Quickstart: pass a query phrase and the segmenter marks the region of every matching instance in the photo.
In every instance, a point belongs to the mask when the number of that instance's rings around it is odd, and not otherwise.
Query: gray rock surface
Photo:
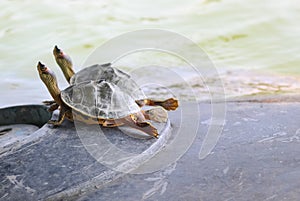
[[[90,200],[94,201],[105,200],[173,200],[298,200],[300,196],[300,103],[293,102],[285,103],[263,103],[233,102],[227,104],[227,112],[225,124],[221,137],[209,156],[203,159],[199,160],[199,152],[210,124],[211,113],[210,104],[200,103],[200,119],[196,137],[192,145],[179,160],[155,172],[142,174],[126,174],[126,171],[118,172],[100,163],[85,149],[84,145],[93,145],[86,143],[83,144],[72,123],[66,123],[59,129],[51,129],[46,126],[36,132],[43,132],[43,136],[31,142],[12,152],[0,155],[0,176],[1,185],[0,192],[0,200]],[[195,123],[192,112],[181,118],[182,110],[169,113],[172,128],[171,137],[162,137],[158,140],[152,139],[144,140],[133,138],[123,134],[120,129],[103,129],[105,134],[111,142],[121,149],[136,154],[150,150],[147,154],[140,158],[133,157],[134,164],[141,165],[150,158],[165,152],[164,146],[180,135],[187,135],[188,133],[177,133],[178,130],[188,132]],[[125,168],[129,171],[137,167],[126,161],[113,167]],[[197,103],[184,103],[181,108],[197,108]],[[184,117],[184,124],[181,123]]]
[[[22,143],[22,146],[17,146],[3,152],[0,156],[1,163],[0,168],[0,179],[1,183],[0,194],[0,200],[56,200],[65,199],[78,196],[85,192],[91,191],[91,189],[100,188],[107,183],[121,176],[126,172],[142,164],[148,158],[159,152],[163,145],[170,135],[171,128],[169,122],[162,124],[155,124],[158,129],[161,136],[158,140],[153,138],[149,139],[141,139],[128,136],[126,132],[133,133],[137,131],[123,128],[105,128],[95,125],[96,129],[90,125],[76,125],[66,121],[63,125],[57,128],[47,124],[40,129],[27,136],[28,139]],[[95,151],[100,152],[95,157],[106,156],[109,152],[110,147],[105,144],[98,144],[104,141],[97,141],[99,135],[100,137],[119,149],[125,150],[127,158],[120,156],[111,156],[110,160],[119,158],[120,162],[114,165],[117,170],[110,170],[111,166],[99,163],[95,158],[91,151]],[[14,139],[17,144],[19,137],[13,136]],[[88,148],[91,142],[94,149],[88,149]],[[87,134],[82,136],[78,133],[78,129],[82,133]],[[97,129],[101,129],[100,135]],[[113,150],[111,154],[117,154]],[[144,157],[139,157],[141,153]],[[1,137],[10,134],[8,133]]]
[[[2,131],[2,133],[0,136],[0,154],[4,154],[6,152],[11,150],[15,150],[18,147],[22,146],[22,145],[27,143],[27,139],[32,139],[32,135],[30,135],[39,129],[37,126],[25,124],[18,124],[14,125],[0,126],[0,131]]]

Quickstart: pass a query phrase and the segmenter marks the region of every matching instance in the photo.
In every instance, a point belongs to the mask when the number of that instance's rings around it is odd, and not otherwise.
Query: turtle
[[[53,54],[57,63],[63,72],[66,79],[70,84],[74,84],[90,80],[97,80],[104,79],[119,86],[123,91],[131,95],[132,97],[140,107],[145,105],[152,106],[160,106],[167,110],[176,110],[178,107],[178,100],[174,98],[170,98],[165,100],[153,100],[147,98],[142,90],[137,84],[130,76],[130,75],[124,72],[117,68],[113,67],[111,63],[100,64],[96,64],[88,67],[83,68],[83,69],[76,73],[74,72],[71,57],[55,45],[53,50]]]
[[[147,117],[133,98],[128,93],[124,92],[115,84],[104,79],[96,80],[90,80],[74,84],[61,91],[58,86],[56,77],[53,71],[42,63],[38,61],[37,68],[40,78],[46,86],[55,102],[60,108],[58,120],[49,120],[48,123],[57,126],[61,125],[65,118],[72,121],[76,120],[88,124],[99,124],[105,127],[115,127],[125,125],[139,130],[153,137],[158,138],[159,135],[157,130],[151,123],[146,121]]]

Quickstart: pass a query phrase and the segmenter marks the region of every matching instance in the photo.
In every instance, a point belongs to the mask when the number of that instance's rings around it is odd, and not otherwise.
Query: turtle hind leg
[[[145,105],[152,106],[161,106],[165,109],[168,110],[175,110],[177,109],[179,104],[178,105],[178,100],[173,98],[169,98],[169,99],[161,101],[148,99],[141,100],[137,100],[136,103],[141,107]]]
[[[153,104],[154,105],[158,105],[163,107],[164,109],[169,110],[175,110],[177,109],[179,104],[178,105],[178,100],[173,98],[169,98],[169,99],[162,101],[153,101],[152,105]]]
[[[129,115],[131,116],[126,117],[123,119],[124,125],[129,126],[136,129],[141,131],[153,137],[158,138],[159,135],[157,129],[148,122],[144,121],[138,121],[140,120],[136,118],[138,117],[134,115]]]
[[[139,107],[144,107],[142,106],[147,105],[147,101],[149,100],[145,99],[140,99],[142,100],[138,100],[134,101],[138,104]]]
[[[148,122],[136,122],[135,124],[140,128],[137,128],[137,129],[142,131],[153,137],[158,138],[159,136],[157,129]]]
[[[160,107],[157,107],[153,108],[149,110],[142,110],[143,115],[144,115],[147,120],[151,120],[156,122],[163,123],[167,122],[168,118],[168,114],[166,110],[164,108]]]
[[[117,120],[101,120],[103,121],[98,123],[100,124],[104,127],[108,127],[109,128],[121,126],[123,125],[123,123]]]
[[[137,119],[135,115],[130,115],[130,116],[123,118],[125,119],[111,120],[104,120],[103,122],[99,123],[102,124],[103,127],[107,127],[109,128],[116,127],[124,125],[129,126],[136,129],[146,133],[151,136],[158,138],[158,134],[157,129],[147,122],[141,122],[137,121]]]

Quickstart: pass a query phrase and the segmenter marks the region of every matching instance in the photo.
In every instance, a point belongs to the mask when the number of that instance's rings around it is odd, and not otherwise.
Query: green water
[[[36,1],[8,1],[2,0],[0,4],[0,89],[0,106],[24,103],[37,103],[50,97],[38,77],[36,70],[36,64],[40,60],[52,68],[58,76],[61,89],[67,85],[52,56],[53,45],[58,45],[71,55],[76,66],[80,66],[94,49],[106,41],[125,32],[148,28],[158,28],[170,30],[186,36],[195,42],[206,52],[217,67],[225,87],[226,96],[236,96],[263,93],[296,93],[300,91],[300,25],[300,5],[298,0],[277,1],[265,0],[266,1],[256,0],[242,1],[234,0],[205,0],[201,1],[191,0],[144,1],[134,0],[129,3],[120,0],[114,1],[88,1],[78,0],[70,1],[64,0],[57,2],[44,0]],[[185,63],[171,57],[155,53],[149,55],[136,55],[136,57],[130,57],[122,68],[129,71],[141,61],[148,61],[170,66],[183,74],[186,73],[184,67]],[[168,86],[184,99],[192,99],[179,83]],[[191,79],[191,84],[195,89],[199,97],[205,97],[206,92],[199,81]],[[154,94],[159,95],[157,89]]]

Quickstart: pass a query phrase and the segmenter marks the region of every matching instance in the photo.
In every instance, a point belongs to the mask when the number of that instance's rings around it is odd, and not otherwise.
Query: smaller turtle
[[[131,96],[121,90],[118,86],[113,83],[108,82],[104,80],[99,80],[95,81],[91,80],[72,85],[61,91],[60,92],[54,72],[43,64],[40,61],[37,66],[40,78],[43,81],[55,102],[60,108],[58,120],[50,120],[48,123],[58,126],[63,122],[65,118],[73,121],[75,120],[89,124],[99,124],[105,127],[113,127],[125,125],[142,131],[153,137],[157,138],[158,134],[157,130],[151,123],[147,122],[144,113]]]
[[[57,63],[60,67],[66,79],[70,84],[74,84],[90,80],[99,80],[103,79],[109,82],[113,83],[121,88],[125,92],[132,96],[132,97],[140,107],[145,105],[152,106],[160,106],[167,110],[176,110],[178,107],[178,100],[174,98],[170,98],[165,100],[153,100],[146,97],[144,93],[134,80],[126,73],[117,68],[113,67],[111,63],[102,64],[102,65],[97,64],[84,68],[78,72],[74,73],[72,60],[70,56],[69,56],[63,51],[56,46],[55,45],[53,52],[55,59]]]

